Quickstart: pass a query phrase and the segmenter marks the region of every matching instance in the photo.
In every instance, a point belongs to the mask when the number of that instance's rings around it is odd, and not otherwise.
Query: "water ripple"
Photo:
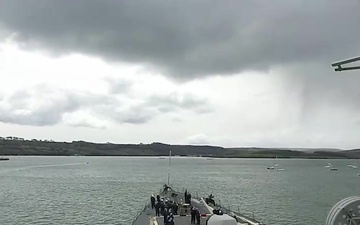
[[[154,158],[106,157],[14,157],[10,161],[0,164],[0,213],[1,223],[10,225],[27,224],[45,225],[50,224],[113,224],[126,225],[130,224],[151,194],[156,193],[167,179],[167,161]],[[186,187],[195,195],[205,196],[212,192],[223,205],[239,211],[250,216],[255,212],[254,217],[268,224],[286,225],[290,223],[295,225],[306,224],[323,224],[330,208],[339,200],[350,195],[360,195],[358,189],[354,188],[360,185],[360,180],[357,176],[357,172],[345,166],[350,162],[346,160],[335,160],[331,162],[340,169],[336,173],[326,170],[323,166],[329,161],[319,160],[278,160],[285,171],[267,171],[265,167],[273,162],[269,160],[231,159],[219,159],[209,160],[194,158],[174,158],[172,162],[173,185],[180,187]],[[359,161],[351,161],[352,164],[359,164]]]

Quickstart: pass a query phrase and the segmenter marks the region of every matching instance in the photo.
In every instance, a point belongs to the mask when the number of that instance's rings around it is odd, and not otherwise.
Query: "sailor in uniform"
[[[166,221],[166,225],[174,225],[174,217],[172,212],[170,209],[170,211],[166,218],[167,218]]]
[[[155,205],[155,199],[154,195],[151,195],[151,199],[150,197],[151,201],[151,208],[154,209]]]

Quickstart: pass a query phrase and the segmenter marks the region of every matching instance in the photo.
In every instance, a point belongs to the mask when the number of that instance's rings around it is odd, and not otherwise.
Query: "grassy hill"
[[[360,158],[360,150],[338,151],[324,151],[323,149],[306,151],[306,149],[302,151],[283,148],[279,149],[273,148],[226,148],[214,146],[179,145],[172,145],[160,143],[144,144],[123,144],[101,143],[94,143],[81,141],[65,142],[59,142],[44,140],[25,140],[21,138],[11,137],[0,138],[0,155],[51,155],[55,156],[59,155],[68,156],[74,155],[97,156],[161,156],[168,155],[171,148],[173,155],[188,156],[224,157],[255,158],[339,158]]]

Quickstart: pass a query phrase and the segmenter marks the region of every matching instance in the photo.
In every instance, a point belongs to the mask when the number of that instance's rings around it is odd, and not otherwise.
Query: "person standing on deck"
[[[195,214],[196,216],[196,224],[199,225],[200,225],[200,212],[198,208],[195,213],[197,214]]]
[[[191,197],[192,197],[190,193],[188,193],[188,203],[191,204]]]
[[[164,217],[165,215],[165,210],[166,212],[165,208],[165,205],[163,201],[161,201],[160,205],[161,213]]]
[[[177,215],[178,213],[178,204],[175,202],[173,206],[174,215]]]
[[[166,199],[165,201],[165,210],[168,211],[169,209],[169,203]]]
[[[168,224],[167,223],[167,219],[169,212],[166,210],[164,210],[163,214],[162,214],[164,218],[164,225]]]
[[[161,203],[159,202],[157,202],[155,206],[156,216],[160,216],[160,211]]]
[[[170,210],[166,218],[166,225],[174,225],[174,217],[172,212],[170,211],[172,210]]]
[[[185,204],[187,201],[187,197],[188,193],[186,188],[184,195]]]
[[[151,195],[151,208],[154,209],[155,205],[155,199],[154,195]]]
[[[174,203],[171,199],[168,203],[167,209],[168,207],[169,211],[171,209],[173,213],[174,211]]]
[[[160,196],[161,195],[157,195],[156,200],[157,198],[158,203],[159,202],[161,201]]]
[[[191,207],[191,224],[195,224],[195,215],[196,211],[194,210],[197,210],[193,207]]]

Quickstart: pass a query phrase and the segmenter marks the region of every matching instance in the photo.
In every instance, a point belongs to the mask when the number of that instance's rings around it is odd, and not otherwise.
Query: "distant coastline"
[[[65,142],[57,142],[49,140],[26,140],[22,138],[12,137],[0,137],[0,155],[43,156],[154,156],[159,157],[168,155],[170,148],[173,155],[182,156],[187,156],[221,158],[291,158],[314,159],[360,159],[360,149],[345,150],[333,149],[322,149],[324,148],[314,149],[272,148],[251,148],[247,147],[231,148],[225,148],[217,146],[191,145],[172,145],[155,142],[150,144],[124,144],[102,143],[94,143],[81,141]]]

